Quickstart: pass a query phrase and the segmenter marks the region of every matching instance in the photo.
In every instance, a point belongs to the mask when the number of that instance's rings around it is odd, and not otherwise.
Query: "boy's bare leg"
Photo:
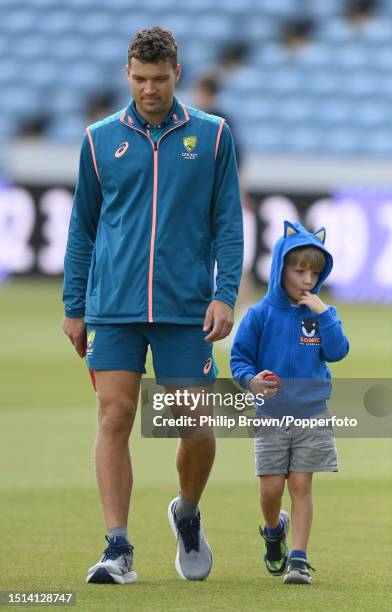
[[[96,476],[107,530],[117,527],[123,527],[127,525],[133,479],[131,461],[128,442],[135,416],[140,386],[141,374],[136,372],[122,371],[96,371],[95,375],[98,401],[98,430],[96,442]]]
[[[278,474],[280,475],[268,475],[260,477],[260,505],[267,527],[273,529],[277,527],[279,523],[279,518],[281,507],[281,502],[284,490],[285,482],[285,475]]]
[[[288,488],[291,498],[292,540],[293,544],[292,548],[295,550],[301,550],[306,552],[311,528],[313,512],[312,493],[312,481],[313,473],[290,472],[288,478]]]

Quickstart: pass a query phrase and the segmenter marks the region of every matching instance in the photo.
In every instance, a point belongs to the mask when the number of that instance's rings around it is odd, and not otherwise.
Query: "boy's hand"
[[[310,310],[316,314],[320,314],[328,309],[327,307],[318,296],[308,291],[305,291],[305,295],[298,301],[298,304],[301,305],[307,306]]]
[[[255,394],[262,394],[264,397],[269,398],[273,397],[277,392],[279,388],[279,383],[275,380],[268,381],[263,378],[267,376],[273,374],[273,372],[268,370],[263,371],[258,373],[255,377],[250,380],[249,387],[250,391]]]

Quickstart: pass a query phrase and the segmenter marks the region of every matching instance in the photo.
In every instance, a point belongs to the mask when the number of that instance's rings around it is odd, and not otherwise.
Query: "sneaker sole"
[[[132,583],[138,580],[137,572],[133,571],[127,573],[122,576],[110,573],[106,568],[102,567],[95,570],[93,574],[87,576],[86,583],[99,584],[127,584]]]
[[[311,576],[307,576],[303,574],[298,571],[291,571],[291,572],[287,574],[283,580],[284,584],[311,584],[312,580]]]
[[[212,552],[207,541],[205,540],[210,550],[211,558],[211,564],[208,573],[204,577],[200,578],[187,578],[183,573],[180,565],[179,558],[179,550],[177,546],[177,552],[175,562],[175,567],[178,574],[183,580],[190,581],[195,580],[202,581],[206,579],[210,573],[212,568]],[[175,526],[173,513],[172,510],[173,504],[179,499],[176,496],[170,503],[168,507],[168,520],[177,544],[177,530]]]

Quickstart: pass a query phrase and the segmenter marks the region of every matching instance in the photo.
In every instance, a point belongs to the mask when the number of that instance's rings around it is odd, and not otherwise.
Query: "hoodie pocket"
[[[103,268],[104,264],[107,259],[107,250],[108,249],[104,248],[101,253],[96,260],[96,257],[93,265],[92,280],[92,293],[94,296],[97,292],[100,282]]]

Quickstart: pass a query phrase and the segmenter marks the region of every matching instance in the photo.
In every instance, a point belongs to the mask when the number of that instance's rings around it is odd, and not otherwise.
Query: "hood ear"
[[[325,243],[326,235],[326,229],[323,227],[319,228],[314,234],[323,244]]]
[[[284,238],[286,238],[291,235],[296,234],[300,233],[299,232],[295,227],[293,224],[286,220],[284,222]]]

